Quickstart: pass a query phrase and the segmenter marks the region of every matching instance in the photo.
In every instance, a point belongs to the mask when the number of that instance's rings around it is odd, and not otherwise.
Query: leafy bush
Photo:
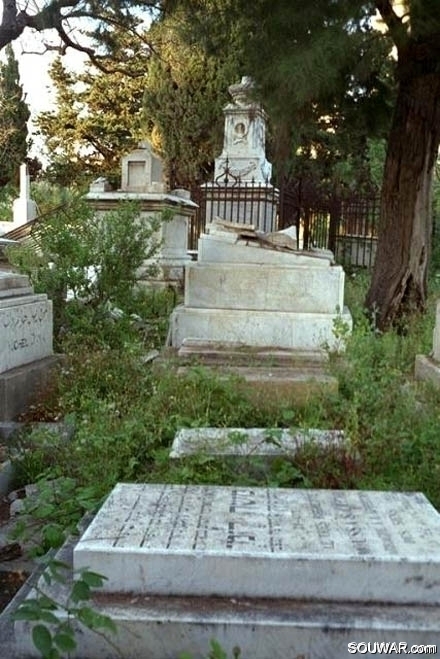
[[[124,311],[133,307],[136,294],[135,287],[139,269],[146,260],[152,258],[158,247],[158,241],[155,235],[162,220],[156,217],[144,218],[140,216],[138,206],[131,202],[123,202],[117,210],[98,217],[87,203],[78,196],[72,198],[69,204],[61,206],[45,216],[35,225],[31,241],[23,246],[9,248],[8,257],[12,264],[29,276],[36,292],[45,292],[54,303],[55,336],[62,330],[67,331],[74,320],[84,315],[88,326],[107,317],[110,308],[115,305]]]

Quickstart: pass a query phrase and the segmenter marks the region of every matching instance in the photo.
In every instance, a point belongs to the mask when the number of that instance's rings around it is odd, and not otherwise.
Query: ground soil
[[[20,560],[17,561],[17,545],[11,541],[11,549],[9,555],[13,560],[9,560],[7,551],[4,557],[0,559],[0,614],[29,576],[29,571],[23,569]],[[6,497],[0,500],[0,532],[9,521],[9,513],[10,503]]]

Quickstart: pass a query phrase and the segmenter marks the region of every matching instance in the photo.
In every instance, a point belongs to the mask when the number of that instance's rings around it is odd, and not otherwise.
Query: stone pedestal
[[[140,208],[140,218],[161,217],[163,212],[169,212],[173,214],[173,218],[163,222],[153,240],[160,245],[154,258],[145,261],[139,273],[139,283],[160,286],[173,286],[182,287],[184,279],[184,266],[192,260],[187,251],[188,239],[188,225],[189,219],[195,210],[196,204],[189,199],[173,193],[135,193],[115,191],[113,192],[89,192],[86,196],[87,201],[96,211],[97,216],[105,222],[105,214],[110,211],[116,211],[120,203],[127,200],[136,201]]]
[[[92,601],[94,608],[114,619],[117,629],[110,646],[103,637],[83,628],[77,635],[78,646],[72,657],[87,659],[124,659],[179,657],[184,651],[196,659],[206,657],[213,637],[231,657],[234,646],[240,649],[240,656],[256,659],[300,659],[340,659],[354,643],[365,657],[365,643],[390,643],[403,653],[413,645],[440,644],[438,608],[440,601],[440,516],[421,493],[306,490],[266,488],[118,484],[72,551],[74,569],[89,568],[107,576],[103,592],[96,591]],[[31,622],[19,621],[15,623],[16,648],[20,657],[39,656],[31,641]],[[39,585],[58,601],[64,601],[70,589],[69,584],[48,584],[41,578]],[[72,548],[68,546],[58,553],[57,559],[70,561]]]
[[[338,347],[338,338],[334,332],[335,321],[340,318],[351,331],[351,314],[344,307],[344,272],[341,266],[333,265],[328,257],[308,256],[291,251],[248,246],[246,239],[231,232],[223,231],[214,226],[214,248],[210,235],[202,235],[199,241],[199,261],[186,267],[184,304],[176,308],[171,317],[172,346],[180,348],[186,339],[196,339],[200,341],[241,342],[247,345],[298,350],[319,350],[325,345],[332,349]]]
[[[0,272],[0,419],[5,420],[13,419],[27,407],[34,400],[56,359],[53,355],[53,335],[52,302],[43,294],[34,294],[27,277],[7,272]]]

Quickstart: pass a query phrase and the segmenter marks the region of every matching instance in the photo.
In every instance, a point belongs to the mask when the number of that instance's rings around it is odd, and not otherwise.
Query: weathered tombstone
[[[206,656],[213,637],[227,654],[260,659],[301,659],[341,659],[348,651],[368,652],[366,640],[379,640],[397,654],[414,645],[435,648],[440,642],[438,607],[440,603],[440,516],[421,493],[413,493],[137,484],[118,484],[73,549],[73,569],[93,569],[108,578],[92,597],[95,610],[112,618],[117,630],[109,645],[104,637],[78,625],[76,657],[83,659],[125,659],[177,657],[184,653],[199,659]],[[15,621],[16,656],[37,657],[31,635],[32,621]],[[69,595],[70,584],[47,584],[42,577],[38,585],[57,601]],[[58,560],[71,560],[71,545],[59,552]],[[56,612],[61,622],[67,620],[64,611]]]
[[[110,190],[108,182],[101,178],[92,183],[86,198],[99,217],[105,218],[105,213],[116,209],[122,200],[133,200],[140,204],[140,217],[161,216],[164,211],[174,214],[171,220],[162,222],[159,232],[154,238],[159,244],[158,252],[153,259],[145,261],[139,276],[139,282],[157,286],[170,285],[182,286],[184,278],[184,267],[191,259],[188,253],[188,219],[195,212],[196,204],[190,200],[188,191],[166,191],[162,162],[147,142],[141,142],[137,149],[123,157],[121,161],[121,189],[117,191]],[[152,266],[157,274],[151,275]]]
[[[421,493],[412,493],[201,486],[118,484],[76,546],[74,552],[74,568],[100,571],[108,577],[103,587],[105,591],[157,595],[313,599],[351,602],[440,605],[440,516]]]
[[[427,380],[440,387],[440,300],[438,300],[436,307],[436,316],[435,325],[433,333],[433,345],[432,356],[416,355],[415,362],[415,378],[421,380]]]
[[[153,151],[150,144],[144,141],[139,144],[139,147],[122,158],[121,163],[122,172],[121,183],[121,190],[129,192],[165,192],[165,186],[162,161]]]
[[[22,164],[20,167],[20,190],[19,197],[14,201],[13,208],[13,220],[14,226],[18,226],[24,224],[33,219],[37,216],[37,209],[35,201],[32,200],[30,196],[30,179],[26,164]]]
[[[218,222],[208,225],[208,232],[199,238],[199,261],[187,264],[186,271],[184,304],[175,309],[171,318],[172,346],[179,349],[187,339],[196,339],[201,342],[215,341],[227,344],[239,341],[250,347],[259,346],[304,351],[320,351],[324,344],[331,348],[337,348],[338,338],[334,332],[335,321],[339,318],[350,332],[352,322],[350,313],[344,306],[344,287],[345,275],[342,267],[333,263],[331,253],[313,252],[307,253],[286,249],[280,251],[277,245],[248,230],[247,225]]]
[[[26,276],[0,271],[0,420],[11,420],[26,409],[40,391],[57,359],[53,354],[52,337],[53,333],[52,304],[45,294],[35,294]]]

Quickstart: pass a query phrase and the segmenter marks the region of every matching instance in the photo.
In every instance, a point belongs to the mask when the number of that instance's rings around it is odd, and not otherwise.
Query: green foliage
[[[182,35],[189,18],[185,13],[179,10],[169,17],[153,25],[148,34],[155,44],[155,49],[149,63],[144,96],[144,107],[150,138],[165,160],[172,185],[176,187],[189,187],[207,180],[212,173],[212,163],[222,148],[223,125],[223,107],[230,100],[227,92],[228,86],[239,79],[241,70],[240,57],[234,42],[230,41],[227,48],[214,56],[205,52],[199,40],[193,39],[189,44]]]
[[[79,522],[85,513],[95,510],[100,500],[97,495],[98,488],[90,487],[80,487],[75,479],[65,476],[56,477],[60,471],[59,467],[52,470],[45,469],[35,482],[35,492],[26,498],[18,521],[12,533],[13,538],[26,543],[29,548],[29,555],[34,556],[43,555],[52,548],[57,548],[61,546],[70,534],[75,533]],[[68,455],[67,447],[64,451],[64,456]]]
[[[1,188],[0,189],[0,221],[12,221],[13,217],[12,213],[13,203],[14,199],[18,196],[18,190],[13,184],[8,184]]]
[[[116,627],[111,618],[96,611],[88,605],[92,593],[91,589],[102,587],[106,577],[97,573],[84,569],[77,571],[66,601],[58,601],[47,595],[43,587],[38,585],[34,587],[35,597],[26,599],[18,608],[13,615],[13,619],[32,623],[32,639],[35,647],[43,659],[60,659],[64,656],[69,656],[77,647],[76,635],[78,623],[106,638],[110,634],[116,633]],[[50,558],[43,561],[44,569],[42,576],[47,585],[54,583],[67,584],[70,566],[60,561]],[[109,637],[108,642],[117,650]]]
[[[121,154],[133,148],[141,137],[141,117],[142,99],[145,82],[145,59],[136,60],[140,75],[134,77],[125,75],[119,71],[109,74],[105,74],[88,65],[82,72],[75,74],[68,71],[59,57],[51,66],[49,72],[55,89],[57,102],[55,109],[41,113],[36,122],[41,135],[44,139],[50,160],[50,164],[45,177],[61,186],[71,185],[72,181],[83,182],[99,175],[106,176],[114,183],[119,183],[119,165]],[[125,35],[120,35],[122,41]]]
[[[117,210],[106,213],[104,217],[97,216],[88,204],[79,197],[73,197],[69,205],[59,207],[42,219],[34,229],[31,243],[8,249],[8,255],[11,263],[28,275],[36,291],[47,293],[54,303],[55,335],[76,323],[82,323],[85,316],[88,323],[106,324],[111,306],[115,305],[123,311],[130,311],[136,296],[135,287],[139,269],[145,260],[154,256],[159,244],[155,236],[161,221],[158,217],[142,218],[137,207],[134,203],[122,203]],[[162,221],[167,221],[170,215],[165,213]],[[67,298],[68,291],[71,303]]]
[[[228,655],[221,645],[216,639],[212,639],[210,643],[210,650],[206,658],[207,659],[228,659]],[[232,651],[232,659],[240,659],[241,655],[241,651],[239,647],[234,647]],[[189,653],[183,653],[179,655],[179,659],[193,659],[193,656]]]
[[[6,62],[0,64],[0,188],[8,183],[17,183],[20,164],[27,158],[27,138],[28,134],[27,123],[30,116],[30,111],[24,99],[19,73],[18,64],[11,46],[7,46],[6,51]]]

